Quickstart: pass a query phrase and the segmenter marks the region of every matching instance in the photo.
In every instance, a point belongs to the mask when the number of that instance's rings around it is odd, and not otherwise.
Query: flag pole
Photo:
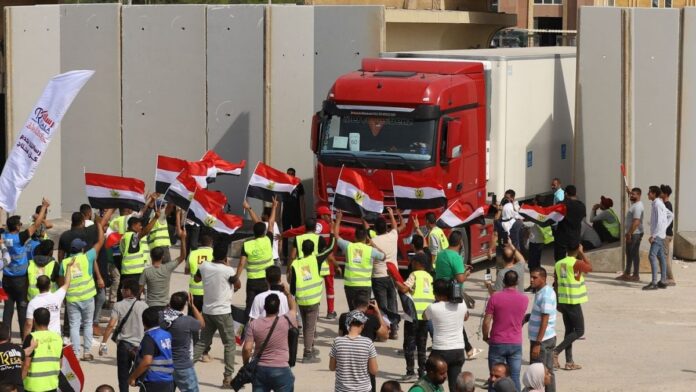
[[[394,196],[395,210],[398,210],[398,205],[396,200],[395,189],[395,185],[394,181],[393,170],[391,173],[392,189]]]
[[[244,195],[244,201],[247,201],[248,190],[250,185],[251,179],[251,177],[250,176]],[[255,174],[261,161],[258,161],[253,172],[252,171],[252,176]],[[246,211],[243,211],[244,216],[246,217],[247,213]]]
[[[334,192],[334,197],[332,201],[331,208],[331,212],[335,211],[334,205],[335,203],[336,196],[338,185],[338,181],[339,183],[342,173],[342,172],[345,166],[345,164],[342,164],[341,169],[339,172],[339,177],[338,175],[337,181],[335,185]]]

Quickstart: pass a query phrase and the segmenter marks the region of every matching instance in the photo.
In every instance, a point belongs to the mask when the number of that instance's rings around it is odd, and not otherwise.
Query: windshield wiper
[[[349,152],[331,152],[329,153],[324,153],[324,156],[330,157],[333,156],[341,156],[348,157],[352,158],[355,163],[363,168],[367,168],[367,167],[357,155],[353,153]]]
[[[376,154],[373,155],[376,155],[391,158],[398,158],[403,161],[399,163],[401,163],[405,166],[411,170],[415,170],[415,169],[411,163],[404,157],[398,154],[388,153],[380,153]]]

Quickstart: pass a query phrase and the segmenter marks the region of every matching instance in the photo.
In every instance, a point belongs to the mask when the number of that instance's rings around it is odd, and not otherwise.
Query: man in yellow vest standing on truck
[[[253,226],[254,238],[246,241],[243,245],[239,265],[235,277],[238,278],[242,271],[246,268],[247,274],[246,297],[246,316],[248,316],[255,298],[257,294],[268,290],[265,269],[274,265],[273,254],[273,229],[278,205],[278,201],[274,198],[268,223],[264,222],[256,222]],[[249,205],[245,202],[245,209]]]
[[[588,302],[587,290],[585,284],[584,275],[592,271],[592,266],[584,254],[580,243],[569,244],[567,256],[555,263],[555,270],[554,288],[557,292],[558,311],[562,313],[565,331],[564,340],[554,348],[554,367],[560,369],[560,365],[558,361],[558,355],[564,350],[566,358],[564,370],[578,370],[583,367],[574,362],[572,351],[572,343],[584,335],[584,319],[581,304]]]
[[[620,221],[617,215],[613,209],[613,199],[602,196],[599,204],[595,204],[592,208],[591,221],[594,229],[599,235],[602,241],[610,243],[619,241],[620,229]]]
[[[120,290],[123,286],[124,279],[134,279],[138,281],[149,259],[149,251],[146,238],[159,218],[161,211],[155,211],[155,214],[146,227],[143,227],[143,221],[140,217],[131,216],[128,220],[128,230],[123,236],[120,241],[119,247],[122,255],[118,298],[119,302],[122,298]]]
[[[315,254],[315,245],[316,241],[308,240],[301,242],[299,240],[300,235],[297,240],[301,247],[300,254],[304,256],[292,262],[288,279],[290,283],[290,290],[295,296],[302,320],[304,343],[303,363],[319,363],[318,352],[314,350],[314,338],[319,311],[319,306],[321,301],[323,289],[323,278],[320,274],[319,262]],[[317,235],[308,231],[309,234],[303,235]]]
[[[436,225],[437,219],[433,212],[429,212],[425,215],[426,225],[428,232],[427,239],[428,243],[428,247],[432,256],[433,269],[435,266],[435,261],[439,252],[448,248],[449,244],[447,237],[441,228]]]
[[[350,312],[354,310],[356,306],[354,302],[356,298],[361,297],[370,298],[372,286],[372,281],[373,259],[380,260],[385,260],[385,254],[380,250],[370,245],[371,243],[367,235],[367,229],[358,226],[355,230],[355,242],[350,242],[340,237],[340,225],[342,218],[342,211],[336,212],[336,220],[334,224],[334,235],[337,239],[338,245],[345,256],[344,288]]]
[[[22,377],[24,381],[24,389],[27,391],[53,391],[57,390],[59,383],[59,378],[63,348],[63,343],[59,334],[48,330],[48,325],[50,321],[50,312],[45,308],[38,308],[33,313],[35,331],[24,339],[25,358],[22,370]],[[91,325],[88,329],[91,331]]]

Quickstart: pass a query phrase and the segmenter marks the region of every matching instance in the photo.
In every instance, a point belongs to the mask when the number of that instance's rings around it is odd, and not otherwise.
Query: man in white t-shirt
[[[50,277],[42,275],[37,278],[36,286],[39,292],[29,303],[27,307],[27,317],[25,323],[23,340],[31,333],[33,325],[33,318],[34,310],[41,308],[46,308],[50,313],[50,321],[48,327],[50,331],[61,334],[60,315],[60,310],[70,284],[72,276],[72,270],[70,268],[76,259],[74,258],[67,264],[67,270],[71,272],[66,274],[63,285],[59,289],[54,292],[50,291],[52,284]]]
[[[387,207],[391,225],[391,229],[388,231],[387,222],[381,215],[376,221],[374,227],[377,235],[371,239],[373,245],[384,252],[385,256],[384,260],[374,260],[373,264],[372,283],[372,289],[376,300],[382,312],[389,318],[390,324],[390,333],[389,338],[394,340],[398,338],[398,325],[400,318],[398,314],[396,289],[392,280],[389,276],[387,267],[387,263],[397,264],[398,240],[399,232],[403,230],[405,225],[399,213],[401,224],[398,226],[392,209]]]
[[[268,295],[274,294],[278,295],[280,302],[278,316],[281,316],[289,312],[289,308],[287,298],[284,294],[281,278],[282,273],[280,267],[274,265],[266,269],[266,280],[269,286],[269,290],[256,295],[249,314],[249,319],[259,319],[267,316],[264,308],[265,300]]]

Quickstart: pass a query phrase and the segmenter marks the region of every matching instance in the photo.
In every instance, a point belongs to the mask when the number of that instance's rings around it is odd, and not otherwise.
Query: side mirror
[[[456,120],[452,120],[448,122],[447,129],[446,156],[447,160],[449,160],[460,157],[462,153],[462,138],[461,131],[462,125],[460,121]]]
[[[315,154],[317,153],[319,148],[320,142],[319,143],[320,132],[321,118],[318,113],[313,116],[312,121],[311,131],[310,148]]]

